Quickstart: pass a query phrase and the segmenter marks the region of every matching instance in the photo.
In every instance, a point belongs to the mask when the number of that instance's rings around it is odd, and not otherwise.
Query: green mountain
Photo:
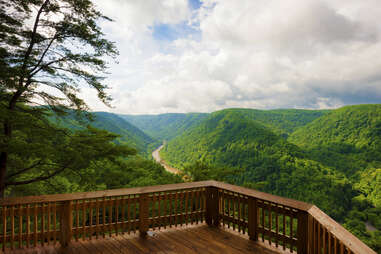
[[[222,111],[238,112],[244,117],[248,119],[254,120],[260,123],[269,128],[276,133],[282,136],[286,137],[300,127],[305,125],[322,116],[328,114],[331,110],[313,110],[291,109],[264,110],[250,109],[226,109]]]
[[[168,162],[177,167],[182,168],[193,167],[188,163],[198,161],[210,165],[217,169],[227,167],[238,168],[240,172],[220,180],[230,181],[235,184],[248,185],[259,182],[263,191],[315,203],[325,210],[335,207],[330,214],[337,219],[342,218],[350,206],[350,199],[342,200],[342,192],[351,197],[351,187],[348,180],[344,175],[307,158],[304,152],[298,147],[288,142],[269,128],[257,121],[249,119],[239,110],[225,110],[212,113],[204,122],[170,141],[161,153],[162,157]],[[340,206],[335,205],[340,202]]]
[[[265,111],[245,109],[229,109],[211,113],[207,119],[170,141],[160,154],[169,164],[182,169],[194,179],[200,180],[212,178],[250,187],[278,195],[314,203],[377,251],[381,251],[381,117],[381,105],[361,105],[344,107],[336,110],[324,111],[274,110]],[[368,231],[366,225],[372,225],[377,231]]]
[[[122,118],[133,124],[152,137],[159,140],[170,140],[175,137],[179,135],[199,123],[209,115],[205,113],[189,113],[185,114],[179,113],[168,113],[170,114],[150,115],[118,115]]]
[[[332,111],[301,128],[292,133],[288,140],[297,145],[308,152],[313,159],[335,168],[345,173],[350,177],[354,175],[357,171],[369,168],[381,168],[381,104],[376,105],[364,105],[348,106]]]
[[[147,154],[150,145],[158,141],[156,141],[138,128],[133,125],[119,116],[115,114],[104,112],[94,112],[93,114],[94,118],[93,121],[83,120],[81,121],[76,118],[74,113],[67,115],[64,119],[59,122],[59,124],[65,127],[72,129],[80,129],[87,125],[90,125],[94,127],[99,129],[103,129],[116,134],[121,135],[114,142],[121,144],[126,144],[137,149],[140,154]]]

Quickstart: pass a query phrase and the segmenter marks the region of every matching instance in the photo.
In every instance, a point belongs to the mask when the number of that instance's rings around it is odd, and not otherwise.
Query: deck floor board
[[[265,247],[263,244],[249,240],[248,238],[230,230],[209,227],[204,224],[187,227],[180,227],[157,231],[147,235],[144,239],[137,234],[120,234],[116,236],[89,240],[85,241],[81,240],[77,241],[72,241],[68,247],[62,248],[59,244],[26,249],[6,250],[5,253],[26,254],[99,254],[103,253],[118,254],[145,254],[149,253],[166,254],[197,254],[201,253],[210,254],[228,253],[235,254],[241,253],[248,254],[267,254],[284,253],[280,251]]]

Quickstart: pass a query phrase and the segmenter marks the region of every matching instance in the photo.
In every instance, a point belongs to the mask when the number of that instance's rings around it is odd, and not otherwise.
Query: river
[[[165,161],[160,158],[160,151],[164,146],[164,144],[163,144],[154,151],[152,152],[152,156],[155,160],[157,162],[162,165],[165,169],[167,171],[174,174],[180,174],[181,172],[180,170],[172,167],[167,164],[166,163]]]

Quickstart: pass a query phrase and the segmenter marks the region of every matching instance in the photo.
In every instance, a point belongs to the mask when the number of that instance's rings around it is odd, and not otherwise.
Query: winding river
[[[157,162],[162,165],[165,169],[167,171],[174,174],[180,174],[181,172],[180,170],[172,167],[167,164],[166,163],[165,161],[160,158],[160,151],[164,146],[164,144],[162,145],[152,152],[152,156],[155,160]]]

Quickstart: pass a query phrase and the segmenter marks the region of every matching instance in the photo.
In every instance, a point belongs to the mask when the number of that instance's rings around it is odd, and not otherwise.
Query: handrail
[[[139,230],[143,236],[149,229],[154,230],[178,224],[183,225],[205,222],[210,225],[226,227],[248,235],[252,240],[264,242],[273,246],[301,253],[311,253],[376,254],[370,248],[315,206],[307,203],[229,184],[215,181],[197,182],[163,185],[79,193],[21,197],[15,197],[0,199],[0,243],[3,249],[10,247],[12,250],[17,244],[21,247],[40,244],[42,245],[59,240],[62,245],[67,245],[72,238],[85,240],[95,237]]]
[[[69,201],[90,199],[99,198],[106,198],[111,197],[128,195],[135,194],[144,194],[156,192],[172,191],[180,189],[187,189],[203,187],[213,186],[216,181],[209,180],[211,181],[205,181],[171,184],[151,186],[128,188],[114,189],[89,192],[85,192],[62,194],[55,194],[35,196],[16,197],[12,197],[0,199],[0,206],[7,205],[31,204],[35,203],[52,202],[56,202]]]

